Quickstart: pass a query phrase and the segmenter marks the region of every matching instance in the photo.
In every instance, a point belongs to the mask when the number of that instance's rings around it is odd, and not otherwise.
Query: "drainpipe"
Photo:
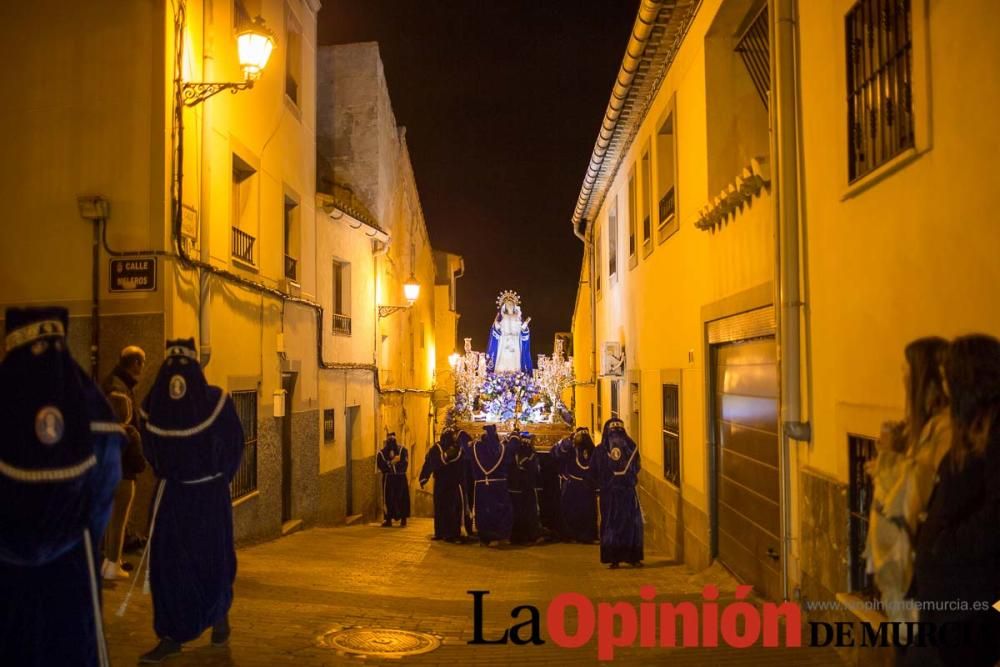
[[[800,292],[800,262],[799,243],[798,121],[796,113],[796,0],[769,0],[769,11],[771,35],[770,54],[772,89],[770,104],[772,135],[772,154],[775,165],[773,186],[776,236],[775,296],[778,337],[778,356],[780,372],[781,420],[780,452],[781,482],[782,587],[785,600],[790,598],[789,571],[793,530],[791,508],[792,496],[791,441],[809,441],[811,437],[810,423],[802,421],[801,378],[800,372],[801,346],[800,318],[803,305]]]
[[[201,261],[206,264],[210,263],[208,236],[209,225],[207,220],[205,199],[207,193],[205,172],[212,161],[205,159],[204,153],[207,142],[207,132],[210,119],[209,110],[211,105],[201,104],[200,155],[199,175],[200,179],[199,190],[199,236]],[[211,297],[210,274],[199,268],[200,286],[199,313],[199,359],[203,370],[209,363],[212,355],[211,338]],[[206,38],[207,28],[206,0],[202,0],[202,33],[203,81],[213,81],[209,68],[211,57],[208,51]]]
[[[90,351],[91,371],[91,376],[96,382],[100,382],[99,374],[100,324],[100,305],[99,300],[100,268],[101,227],[103,220],[93,220],[92,272],[92,297],[91,320],[91,347]]]

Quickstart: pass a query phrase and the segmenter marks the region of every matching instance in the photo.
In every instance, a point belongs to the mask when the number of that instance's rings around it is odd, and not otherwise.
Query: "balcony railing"
[[[297,259],[286,254],[284,257],[284,276],[288,279],[293,280],[297,280]]]
[[[660,224],[662,224],[675,214],[675,190],[673,186],[663,195],[659,203],[659,218]]]
[[[351,335],[352,325],[352,321],[350,315],[332,314],[332,322],[333,326],[332,329],[334,334],[347,335]]]
[[[254,247],[256,238],[237,228],[233,226],[232,231],[232,257],[250,265],[256,265],[254,258]]]

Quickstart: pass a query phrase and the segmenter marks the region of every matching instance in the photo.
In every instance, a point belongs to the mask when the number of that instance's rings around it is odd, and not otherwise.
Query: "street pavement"
[[[551,641],[544,616],[549,603],[558,593],[579,592],[595,601],[628,601],[638,606],[640,585],[655,586],[658,602],[692,600],[700,607],[703,587],[711,582],[721,588],[720,603],[733,600],[736,583],[719,565],[698,573],[648,553],[645,567],[611,570],[599,564],[597,545],[551,544],[529,547],[483,548],[477,544],[455,545],[429,540],[433,525],[430,519],[411,519],[408,528],[383,528],[373,525],[313,529],[239,550],[235,598],[230,615],[232,638],[224,649],[210,646],[208,634],[184,647],[183,654],[167,661],[167,665],[237,666],[375,664],[466,665],[599,665],[596,637],[579,649],[562,648]],[[614,664],[727,665],[842,665],[833,649],[820,648],[642,648],[636,645],[615,650]],[[142,594],[140,581],[124,618],[115,615],[130,581],[104,585],[104,615],[112,665],[130,665],[154,645],[151,597]],[[430,633],[440,638],[443,644],[432,652],[394,659],[351,656],[322,646],[319,639],[331,631],[346,628],[382,628]],[[534,605],[540,610],[543,645],[468,645],[473,636],[473,601],[467,590],[490,590],[484,601],[484,636],[496,639],[511,622],[510,611],[517,605]],[[566,628],[573,632],[576,623],[571,619]],[[524,611],[515,623],[529,618]]]

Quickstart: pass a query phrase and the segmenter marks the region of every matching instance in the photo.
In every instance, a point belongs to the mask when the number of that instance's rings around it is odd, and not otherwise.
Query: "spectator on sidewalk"
[[[641,458],[636,444],[627,434],[622,420],[614,417],[606,422],[601,442],[594,452],[595,477],[599,486],[601,513],[600,544],[600,562],[608,564],[613,570],[623,561],[635,566],[641,566],[644,557],[643,546],[643,519],[636,490],[641,464]]]
[[[866,549],[867,566],[880,593],[884,611],[890,621],[917,622],[916,606],[907,602],[906,598],[912,579],[914,546],[912,541],[931,496],[938,467],[951,445],[951,421],[940,368],[948,348],[947,340],[936,337],[916,339],[905,347],[904,358],[905,421],[884,423],[878,445],[878,455],[868,466],[874,484]]]
[[[938,480],[927,510],[927,516],[917,535],[914,586],[915,599],[921,601],[919,622],[933,624],[939,637],[946,624],[950,624],[949,640],[928,648],[910,647],[906,654],[907,665],[932,665],[993,666],[1000,658],[1000,614],[988,606],[1000,598],[1000,459],[1000,342],[986,334],[959,337],[949,346],[944,365],[945,389],[949,396],[953,438],[952,445],[938,468]],[[967,609],[955,609],[955,601],[963,601]],[[984,603],[986,608],[974,610],[974,605]],[[946,603],[938,608],[930,602]]]
[[[0,449],[0,665],[39,667],[51,665],[107,666],[107,648],[103,637],[98,567],[101,541],[110,514],[113,495],[119,478],[122,434],[100,389],[72,359],[66,340],[68,316],[64,308],[8,309],[5,314],[7,356],[0,363],[0,420],[5,430]]]
[[[395,433],[389,433],[383,447],[378,453],[376,458],[377,466],[382,475],[382,493],[384,516],[383,527],[390,527],[393,520],[400,520],[400,527],[405,527],[410,513],[410,501],[407,475],[408,465],[408,452],[406,447],[401,445],[397,442]]]
[[[126,430],[126,442],[121,456],[122,468],[121,479],[116,490],[111,519],[104,541],[104,560],[101,570],[103,578],[111,580],[128,577],[128,573],[122,568],[122,556],[126,531],[135,494],[136,476],[147,467],[142,455],[141,440],[138,429],[139,423],[134,390],[144,371],[145,353],[139,346],[130,345],[121,350],[119,362],[102,383],[102,388],[118,420]]]
[[[212,628],[211,644],[221,646],[228,641],[230,633],[228,613],[232,602],[236,563],[233,535],[233,518],[229,485],[240,464],[244,441],[241,423],[231,398],[220,388],[208,384],[196,356],[193,338],[167,342],[166,358],[143,405],[142,438],[146,457],[160,481],[153,507],[147,555],[149,559],[147,574],[153,597],[153,626],[160,643],[139,660],[144,663],[157,663],[180,652],[182,644],[198,638],[208,626]]]

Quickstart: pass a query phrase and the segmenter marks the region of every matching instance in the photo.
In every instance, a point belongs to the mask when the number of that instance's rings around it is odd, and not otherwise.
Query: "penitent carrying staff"
[[[180,652],[182,644],[195,639],[211,626],[213,645],[225,645],[230,635],[228,612],[232,602],[236,565],[229,484],[241,461],[244,438],[241,424],[231,398],[220,388],[208,384],[196,356],[193,338],[167,342],[166,358],[143,405],[143,445],[146,458],[161,481],[158,486],[147,548],[147,575],[153,595],[154,629],[161,642],[139,661],[153,664]]]
[[[408,449],[397,442],[395,433],[389,433],[382,449],[377,453],[376,462],[379,470],[382,474],[382,490],[384,514],[383,527],[391,527],[393,520],[400,520],[400,526],[405,528],[410,512],[410,505],[409,488],[407,475],[408,467]]]
[[[72,359],[65,338],[68,325],[67,310],[60,308],[7,309],[5,318],[7,355],[0,364],[0,419],[5,431],[0,443],[0,664],[13,666],[108,665],[108,656],[103,634],[98,582],[99,546],[110,515],[112,499],[120,477],[120,455],[124,434],[99,388]]]

